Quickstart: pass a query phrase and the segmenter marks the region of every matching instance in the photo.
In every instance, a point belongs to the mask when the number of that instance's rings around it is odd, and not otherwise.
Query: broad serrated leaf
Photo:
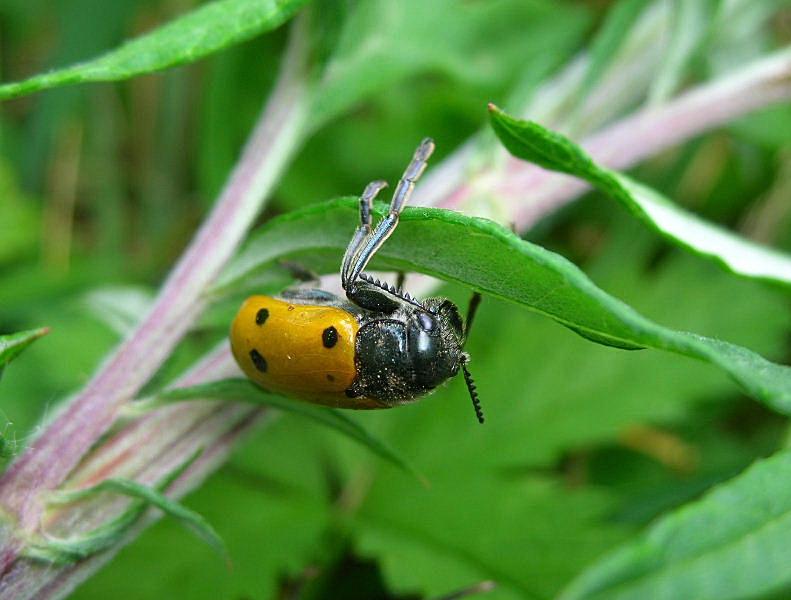
[[[356,422],[338,410],[286,398],[266,391],[246,379],[228,379],[190,387],[172,389],[160,393],[155,402],[164,402],[200,399],[217,399],[249,403],[260,406],[269,406],[313,420],[333,429],[363,445],[376,454],[422,480],[421,476],[393,450],[380,440],[370,434]]]
[[[12,334],[0,335],[0,377],[2,377],[2,373],[6,365],[14,359],[28,346],[37,339],[45,335],[49,332],[49,328],[39,328],[41,329],[23,331]]]
[[[607,494],[589,490],[569,492],[550,480],[536,477],[508,478],[469,467],[450,458],[443,473],[433,476],[431,489],[417,490],[402,478],[379,477],[352,522],[358,553],[378,558],[387,577],[389,587],[400,594],[416,594],[430,599],[482,580],[494,580],[497,588],[485,597],[493,600],[546,598],[588,560],[624,536],[619,527],[602,525],[599,521],[611,505]]]
[[[610,600],[695,598],[699,600],[718,600],[754,597],[791,587],[791,572],[788,568],[789,554],[787,541],[791,532],[791,493],[787,484],[791,474],[791,452],[786,450],[753,466],[740,476],[717,488],[702,499],[667,516],[648,529],[639,539],[624,546],[583,573],[561,596],[564,600]]]
[[[234,44],[244,41],[280,25],[294,14],[308,0],[215,0],[190,12],[95,59],[32,77],[23,81],[0,85],[0,100],[17,97],[44,89],[85,82],[116,81],[194,61]]]
[[[523,240],[494,222],[439,209],[413,208],[404,212],[399,229],[380,251],[378,265],[394,270],[415,271],[466,284],[484,293],[514,302],[550,317],[581,335],[598,343],[628,349],[651,347],[701,359],[723,369],[751,395],[783,413],[791,413],[791,368],[773,363],[746,349],[727,342],[667,328],[650,321],[619,300],[600,289],[575,265],[561,256]],[[325,203],[275,219],[263,227],[233,262],[222,280],[226,286],[276,259],[288,256],[299,259],[309,254],[339,257],[346,245],[357,217],[355,200],[347,199]]]
[[[712,260],[737,275],[778,283],[791,287],[791,257],[767,247],[763,247],[704,220],[676,206],[658,193],[626,176],[596,164],[587,153],[567,138],[534,122],[516,119],[491,106],[491,119],[494,130],[507,149],[514,155],[548,169],[564,172],[583,179],[620,202],[643,222],[673,243],[696,254]]]

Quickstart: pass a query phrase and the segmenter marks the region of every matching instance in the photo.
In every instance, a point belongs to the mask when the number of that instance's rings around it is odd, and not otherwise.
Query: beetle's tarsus
[[[386,184],[382,180],[369,183],[360,199],[360,223],[344,255],[341,270],[341,279],[344,290],[348,290],[350,285],[357,279],[379,249],[397,227],[400,214],[410,197],[416,182],[425,169],[428,159],[436,146],[431,138],[425,138],[418,147],[397,186],[391,200],[389,212],[372,231],[371,226],[370,210],[373,199]],[[350,300],[355,300],[349,295]]]

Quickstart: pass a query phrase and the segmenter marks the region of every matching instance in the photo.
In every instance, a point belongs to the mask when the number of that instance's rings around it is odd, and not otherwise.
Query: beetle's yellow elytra
[[[231,326],[231,348],[237,362],[248,377],[269,391],[332,406],[362,408],[376,408],[379,404],[363,398],[348,398],[345,393],[356,377],[355,354],[355,340],[359,325],[354,315],[338,307],[300,304],[262,295],[249,297],[243,304]]]

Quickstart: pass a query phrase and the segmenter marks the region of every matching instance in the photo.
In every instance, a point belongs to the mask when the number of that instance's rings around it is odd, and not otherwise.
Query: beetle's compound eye
[[[418,321],[420,326],[423,331],[430,332],[434,331],[436,327],[436,321],[431,315],[426,312],[418,312]]]

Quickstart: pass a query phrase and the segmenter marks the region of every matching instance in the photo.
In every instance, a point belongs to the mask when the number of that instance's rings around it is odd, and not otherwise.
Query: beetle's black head
[[[407,332],[407,350],[411,358],[415,371],[416,383],[425,389],[433,389],[449,378],[454,376],[458,373],[462,360],[464,340],[464,327],[458,308],[449,300],[438,298],[426,300],[424,304],[427,310],[412,309],[406,322]]]

